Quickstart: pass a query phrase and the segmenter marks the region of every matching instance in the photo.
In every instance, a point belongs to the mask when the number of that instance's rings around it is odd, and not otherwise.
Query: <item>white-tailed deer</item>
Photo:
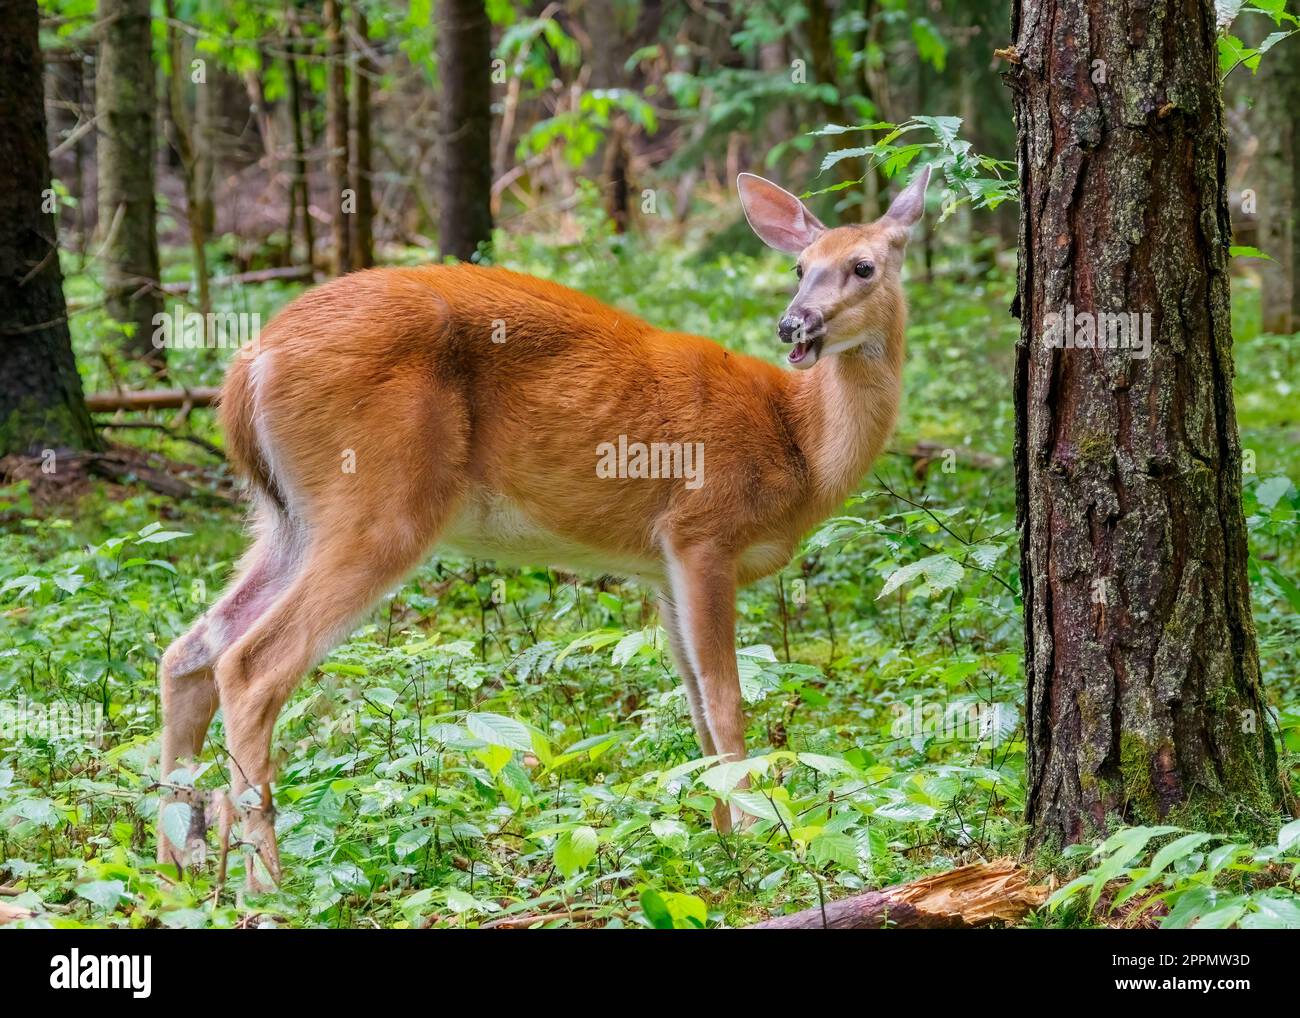
[[[223,854],[235,812],[274,879],[280,872],[273,827],[271,737],[277,714],[303,675],[437,545],[502,562],[615,572],[636,578],[659,591],[662,617],[703,754],[743,759],[745,729],[734,642],[736,591],[786,565],[804,532],[835,509],[860,481],[892,430],[900,398],[906,312],[900,276],[908,230],[922,215],[927,167],[875,223],[827,229],[793,194],[748,173],[737,182],[745,215],[764,243],[798,257],[799,290],[778,322],[792,371],[733,352],[700,337],[663,331],[560,285],[500,269],[467,265],[367,270],[335,280],[298,297],[269,324],[258,345],[240,352],[227,372],[220,413],[230,459],[253,487],[256,538],[229,589],[164,655],[159,673],[164,714],[162,774],[198,755],[217,705],[222,707],[235,798],[221,797]],[[650,469],[610,469],[609,456],[632,449],[670,452]],[[159,858],[184,866],[189,855],[159,831]],[[713,820],[725,832],[734,818],[720,805]],[[683,450],[699,451],[689,472],[679,469]],[[193,834],[202,842],[203,820],[196,814]]]

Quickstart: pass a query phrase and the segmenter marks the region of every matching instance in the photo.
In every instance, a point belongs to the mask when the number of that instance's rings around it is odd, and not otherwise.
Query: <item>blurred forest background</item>
[[[39,0],[43,104],[63,299],[84,405],[57,350],[0,382],[9,412],[31,387],[65,393],[58,442],[31,443],[19,409],[0,425],[0,693],[13,702],[94,712],[94,728],[20,739],[0,730],[0,887],[35,922],[96,925],[454,925],[509,924],[694,926],[747,920],[1018,850],[1024,835],[1023,647],[1012,456],[1017,134],[1007,87],[1010,4],[1001,0],[558,0],[525,4],[506,0]],[[231,330],[262,322],[310,283],[366,266],[481,258],[554,279],[669,327],[775,359],[774,321],[794,283],[788,260],[760,248],[734,199],[737,172],[755,171],[802,195],[828,224],[872,219],[921,162],[937,170],[908,271],[911,353],[899,432],[860,496],[813,536],[786,571],[741,596],[742,681],[763,778],[744,806],[765,821],[755,833],[719,838],[707,826],[714,792],[693,765],[697,751],[649,596],[630,584],[450,559],[431,561],[303,683],[277,728],[285,885],[265,901],[212,900],[211,875],[177,883],[153,865],[152,827],[158,820],[156,662],[162,650],[218,594],[241,547],[242,509],[207,405],[232,352],[218,343],[153,344],[158,320],[212,312]],[[1285,3],[1219,4],[1234,252],[1232,304],[1252,590],[1263,676],[1282,752],[1299,749],[1296,328],[1300,328],[1300,42]],[[1164,859],[1150,852],[1174,827],[1047,854],[1044,866],[1082,869],[1098,893],[1064,898],[1029,924],[1300,925],[1296,895],[1272,874],[1293,844],[1188,821]],[[3,0],[6,63],[19,51],[30,4]],[[201,784],[225,783],[218,722]],[[41,470],[41,449],[53,443],[60,467]],[[1127,876],[1119,901],[1099,888]],[[25,99],[6,85],[0,105]]]

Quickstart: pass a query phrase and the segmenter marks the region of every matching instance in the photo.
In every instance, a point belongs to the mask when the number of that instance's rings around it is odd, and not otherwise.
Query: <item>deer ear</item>
[[[901,225],[905,228],[909,228],[919,221],[924,211],[925,194],[931,175],[931,169],[928,165],[923,167],[904,190],[894,199],[884,217]]]
[[[750,173],[741,173],[736,180],[743,210],[753,231],[767,245],[777,250],[793,254],[799,254],[827,229],[798,198],[772,182]]]

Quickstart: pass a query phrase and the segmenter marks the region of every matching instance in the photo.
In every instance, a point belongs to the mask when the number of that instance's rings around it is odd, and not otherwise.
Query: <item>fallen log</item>
[[[87,408],[93,413],[121,411],[138,411],[158,409],[174,409],[186,407],[210,407],[218,397],[219,389],[215,387],[200,387],[189,390],[177,389],[163,389],[93,393],[86,397]]]
[[[748,927],[752,929],[783,929],[974,928],[995,923],[1017,923],[1047,898],[1048,888],[1031,884],[1027,872],[1011,860],[1004,859],[986,863],[977,863],[891,887],[852,896],[789,915],[772,918]]]

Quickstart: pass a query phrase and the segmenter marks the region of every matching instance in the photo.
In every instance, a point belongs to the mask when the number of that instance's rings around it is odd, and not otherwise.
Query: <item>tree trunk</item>
[[[1257,207],[1259,211],[1259,247],[1273,259],[1257,262],[1261,280],[1261,328],[1267,332],[1287,335],[1300,327],[1300,319],[1292,313],[1300,297],[1295,291],[1293,246],[1297,244],[1295,191],[1300,184],[1294,161],[1300,146],[1300,135],[1295,118],[1300,96],[1300,45],[1289,39],[1264,55],[1259,81],[1260,101],[1256,104],[1255,133],[1259,137],[1262,173],[1257,183]]]
[[[112,317],[132,330],[125,349],[157,366],[163,363],[163,351],[153,346],[154,316],[163,312],[158,282],[160,274],[155,218],[154,135],[155,96],[149,0],[100,0],[98,14],[101,27],[96,82],[100,235],[102,239],[106,306]]]
[[[1017,493],[1026,633],[1028,817],[1033,843],[1050,846],[1081,841],[1118,823],[1175,822],[1202,829],[1267,831],[1276,820],[1280,794],[1275,747],[1267,727],[1247,578],[1247,548],[1242,510],[1240,448],[1233,401],[1225,141],[1216,58],[1214,5],[1208,0],[1016,0],[1013,11],[1015,50],[1008,80],[1014,92],[1022,204],[1017,313],[1022,321],[1015,376]],[[1130,348],[1093,347],[1085,314],[1146,315],[1128,323]]]
[[[483,0],[443,0],[439,3],[438,50],[442,78],[439,201],[441,255],[467,261],[491,238],[491,39],[490,26]]]
[[[827,0],[808,0],[807,30],[813,65],[813,77],[817,86],[826,85],[838,89],[836,60],[833,36],[833,12]],[[818,104],[822,126],[833,123],[844,124],[853,119],[839,102],[822,99]],[[865,164],[861,158],[842,159],[833,169],[840,181],[863,181],[865,177]],[[844,207],[841,212],[841,219],[846,222],[861,221],[867,216],[865,184],[850,189],[849,193],[857,194],[859,200]],[[831,148],[845,147],[842,138],[831,138]],[[842,192],[834,197],[838,203],[846,194]]]
[[[328,69],[327,104],[327,140],[331,181],[331,214],[335,275],[344,275],[355,267],[352,255],[348,213],[354,209],[355,195],[350,194],[349,167],[349,120],[347,90],[346,42],[343,34],[341,0],[326,0],[323,15],[326,33]]]
[[[97,449],[99,444],[86,409],[68,330],[52,202],[36,0],[0,0],[0,104],[0,159],[7,170],[0,184],[0,454],[42,454],[46,449]],[[57,456],[50,465],[57,470]]]
[[[170,73],[167,87],[170,112],[176,148],[181,160],[186,198],[186,211],[193,259],[199,310],[204,316],[211,311],[208,268],[206,257],[206,235],[198,180],[199,164],[194,134],[185,104],[185,84],[186,78],[181,35],[178,26],[174,0],[164,0],[167,19],[166,36],[169,53]]]
[[[373,239],[374,208],[372,186],[373,162],[371,128],[371,78],[376,72],[375,64],[364,48],[359,51],[354,76],[352,162],[352,185],[356,198],[356,210],[352,218],[353,227],[352,244],[353,256],[357,269],[374,266]],[[354,25],[360,48],[368,45],[368,23],[365,15],[359,6],[354,10]]]
[[[628,85],[624,68],[628,47],[638,42],[621,29],[614,0],[587,0],[583,10],[584,29],[591,43],[587,61],[591,72],[590,87],[594,90],[626,89]],[[588,162],[588,174],[599,179],[606,214],[617,233],[625,233],[630,223],[630,186],[628,177],[631,127],[625,114],[616,111],[612,116],[603,143]]]
[[[291,196],[291,205],[298,207],[307,266],[313,265],[314,247],[314,232],[310,209],[310,180],[306,155],[304,116],[302,97],[302,69],[296,56],[306,45],[301,36],[296,13],[296,0],[291,0],[285,8],[290,37],[288,45],[289,57],[285,60],[289,94],[289,111],[294,152],[294,186]],[[288,244],[292,250],[292,235]]]
[[[211,76],[218,70],[209,59],[204,57],[204,81],[196,84],[193,138],[195,149],[195,191],[196,209],[205,237],[212,237],[216,231],[214,189],[218,158],[215,116],[215,84]]]

